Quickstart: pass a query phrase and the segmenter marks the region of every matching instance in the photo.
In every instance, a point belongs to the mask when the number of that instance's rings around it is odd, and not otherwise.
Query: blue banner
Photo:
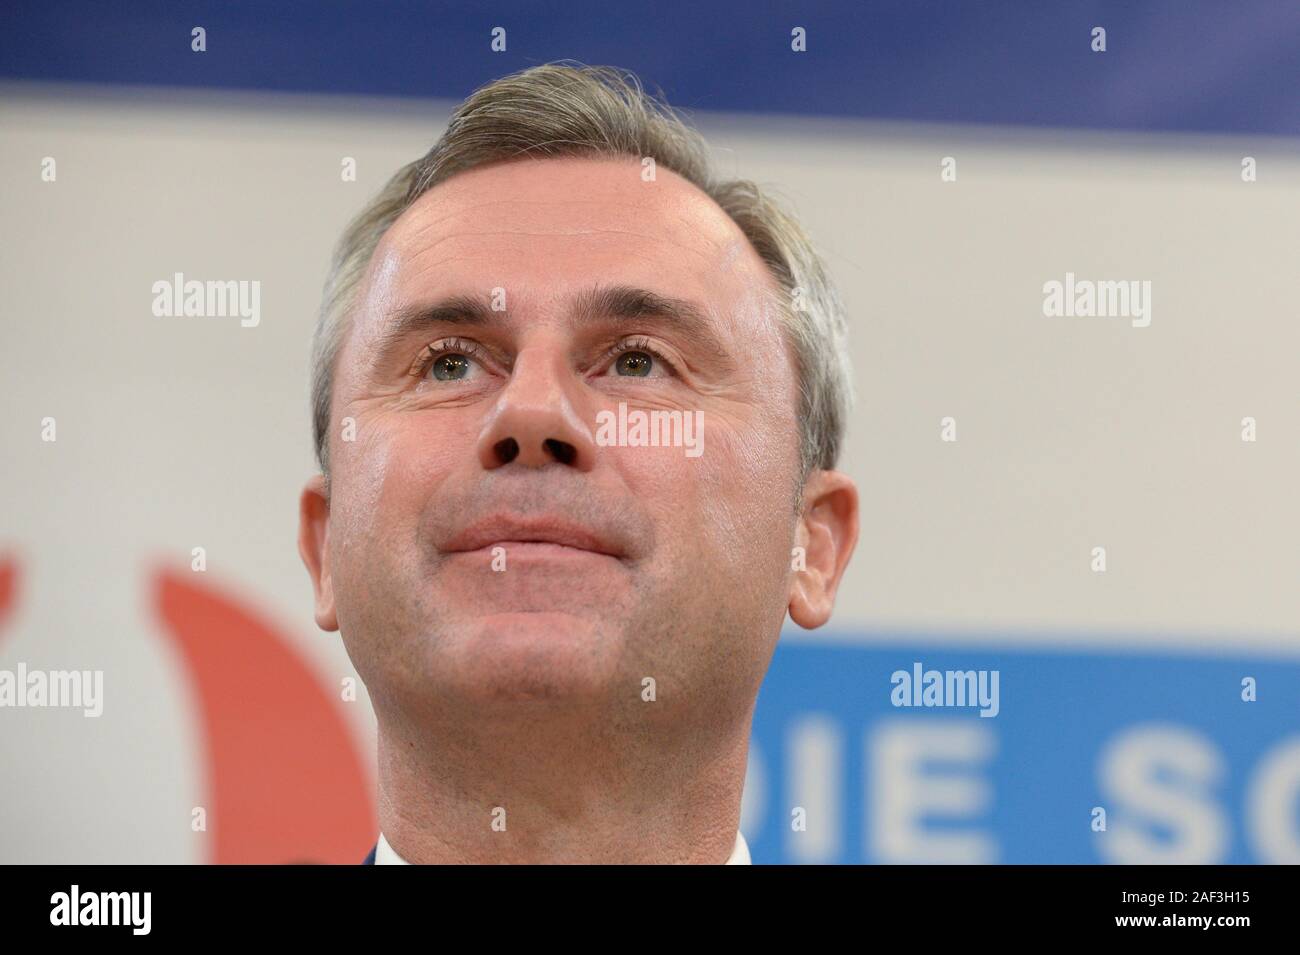
[[[129,4],[84,0],[26,0],[5,4],[5,28],[0,31],[0,77],[116,84],[289,91],[461,99],[488,80],[541,63],[565,58],[631,69],[678,108],[775,114],[869,117],[933,122],[1190,132],[1300,134],[1300,100],[1294,89],[1300,70],[1300,5],[1280,0],[1093,0],[1087,3],[1043,3],[1030,0],[972,3],[955,0],[848,0],[792,4],[743,0],[672,4],[570,0],[557,4],[518,0],[464,5],[414,0],[134,0]]]
[[[742,823],[755,863],[1279,863],[1300,861],[1300,662],[1177,655],[955,649],[936,640],[904,645],[811,645],[782,641],[756,705]]]

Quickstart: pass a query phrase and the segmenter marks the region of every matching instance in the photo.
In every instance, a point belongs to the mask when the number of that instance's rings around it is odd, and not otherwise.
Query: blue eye
[[[426,380],[434,380],[442,382],[458,382],[474,380],[482,376],[486,369],[480,358],[482,351],[478,344],[469,339],[449,338],[427,345],[418,367],[418,376]]]
[[[439,380],[450,381],[461,380],[467,377],[470,371],[470,360],[465,355],[457,354],[445,354],[433,360],[430,370],[433,377]]]

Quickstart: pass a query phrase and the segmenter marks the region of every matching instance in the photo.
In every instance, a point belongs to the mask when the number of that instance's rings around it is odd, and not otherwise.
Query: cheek
[[[697,565],[704,561],[722,569],[751,568],[769,553],[783,566],[793,532],[793,498],[798,456],[792,445],[794,436],[768,422],[756,422],[754,427],[706,429],[702,455],[692,458],[676,448],[620,448],[618,465],[631,491],[651,514],[659,527],[674,529],[656,536],[674,550],[669,558]]]
[[[733,514],[766,529],[789,526],[792,518],[799,465],[800,433],[795,409],[798,398],[798,388],[792,377],[774,374],[755,382],[744,415],[715,418],[717,426],[708,430],[706,449],[700,460],[699,478],[713,496]]]
[[[351,547],[364,547],[367,542],[379,543],[385,548],[402,544],[403,536],[398,529],[405,524],[414,528],[433,488],[440,478],[440,469],[449,457],[447,443],[443,436],[415,426],[418,416],[411,415],[384,421],[376,421],[358,430],[357,439],[343,448],[336,458],[332,513],[342,517],[342,528]],[[387,533],[375,534],[375,527],[385,528]],[[460,448],[454,454],[473,453]]]
[[[728,434],[715,441],[717,453],[709,475],[709,483],[717,508],[716,520],[729,539],[745,542],[744,551],[733,551],[737,564],[752,567],[768,553],[776,554],[783,564],[793,532],[793,499],[796,464],[777,431],[770,428],[761,428],[747,435]]]

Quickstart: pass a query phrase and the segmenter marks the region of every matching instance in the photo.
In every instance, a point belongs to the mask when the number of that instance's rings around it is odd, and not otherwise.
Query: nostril
[[[547,439],[544,443],[545,448],[558,462],[567,465],[572,464],[576,457],[576,449],[572,444],[554,439]]]
[[[511,462],[518,456],[519,450],[518,442],[512,438],[507,438],[498,442],[494,447],[494,452],[503,465]]]

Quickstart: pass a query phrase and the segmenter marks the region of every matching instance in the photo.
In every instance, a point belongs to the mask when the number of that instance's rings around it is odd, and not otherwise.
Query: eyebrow
[[[734,367],[734,360],[715,329],[706,309],[696,303],[628,285],[596,285],[574,295],[567,310],[575,327],[591,326],[607,319],[653,319],[658,326],[675,334],[712,361],[726,368]],[[456,295],[430,304],[407,306],[394,313],[376,348],[376,360],[382,363],[395,348],[418,333],[449,326],[483,327],[492,324],[508,313],[491,309],[490,298]]]

